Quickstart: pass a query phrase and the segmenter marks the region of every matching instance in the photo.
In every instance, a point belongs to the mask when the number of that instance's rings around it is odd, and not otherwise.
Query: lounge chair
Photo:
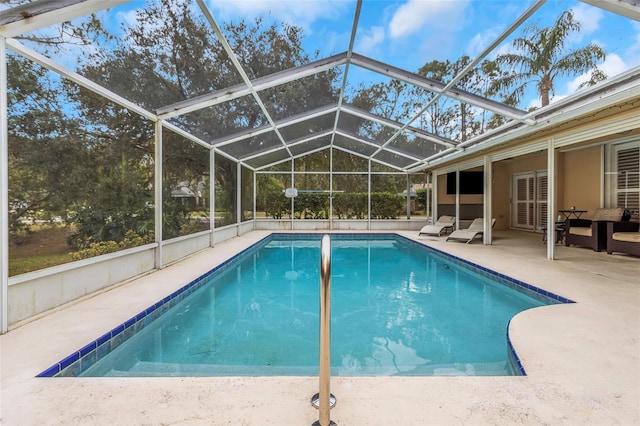
[[[452,232],[456,221],[456,217],[443,215],[444,216],[440,216],[435,224],[425,226],[420,230],[419,235],[434,235],[441,236],[443,232]]]
[[[484,218],[475,218],[467,229],[459,229],[454,231],[447,237],[446,241],[461,241],[466,243],[470,243],[474,238],[482,236],[484,231]],[[495,226],[496,219],[494,218],[491,223],[491,227]]]

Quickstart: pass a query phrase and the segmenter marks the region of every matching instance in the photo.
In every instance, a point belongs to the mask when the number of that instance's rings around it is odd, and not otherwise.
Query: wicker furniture
[[[565,244],[568,248],[571,244],[591,248],[595,251],[599,252],[607,248],[607,222],[621,222],[625,210],[621,208],[601,208],[596,210],[593,219],[571,218],[566,220]]]
[[[607,225],[607,247],[606,249],[608,254],[615,252],[625,253],[637,256],[640,256],[640,224],[632,222],[609,222]]]

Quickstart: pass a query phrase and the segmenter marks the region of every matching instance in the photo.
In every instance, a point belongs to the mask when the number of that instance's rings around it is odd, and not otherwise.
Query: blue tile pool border
[[[393,234],[412,245],[419,246],[439,255],[446,260],[458,265],[466,268],[486,278],[489,278],[501,284],[530,296],[545,303],[552,304],[563,303],[561,304],[576,303],[572,300],[548,291],[519,280],[497,272],[490,269],[458,257],[432,247],[418,241],[412,240],[404,236],[397,234]]]
[[[93,365],[101,358],[119,346],[133,335],[208,282],[209,277],[227,268],[248,252],[256,250],[273,240],[291,240],[305,238],[321,240],[323,233],[279,233],[275,232],[256,242],[157,302],[63,359],[40,373],[35,377],[75,377]],[[394,233],[366,234],[332,233],[331,237],[341,240],[384,239],[397,239],[414,246],[419,247],[439,256],[444,261],[448,261],[513,289],[524,293],[546,304],[563,303],[575,303],[571,300],[547,291],[439,250],[422,243]],[[515,375],[527,375],[509,337],[507,328],[508,363]]]
[[[40,373],[35,377],[75,377],[93,365],[99,359],[116,348],[130,337],[208,282],[210,276],[227,268],[245,254],[262,246],[272,239],[274,234],[271,234],[251,245],[190,282],[111,330],[72,354]]]

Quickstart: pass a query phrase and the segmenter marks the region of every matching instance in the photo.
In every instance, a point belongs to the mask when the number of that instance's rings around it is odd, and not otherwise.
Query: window
[[[640,141],[613,144],[609,163],[610,169],[607,173],[607,184],[609,205],[613,207],[622,207],[632,212],[632,221],[639,222],[640,200]]]

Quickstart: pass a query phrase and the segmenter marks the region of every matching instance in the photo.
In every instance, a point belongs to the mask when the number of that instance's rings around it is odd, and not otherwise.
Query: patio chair
[[[452,232],[456,221],[456,217],[443,215],[444,216],[440,216],[435,224],[429,225],[424,226],[419,232],[419,236],[424,235],[434,235],[441,236],[445,232]]]
[[[637,256],[640,256],[640,224],[633,222],[607,222],[607,243],[606,250],[608,254],[612,254],[614,252],[624,253]]]
[[[600,208],[595,211],[593,219],[571,218],[566,220],[565,233],[565,244],[568,248],[572,244],[576,246],[588,247],[597,252],[601,251],[607,247],[607,222],[619,222],[623,219],[624,209],[620,208]]]
[[[464,242],[468,244],[474,239],[478,237],[482,237],[484,230],[484,218],[475,218],[467,229],[460,229],[456,230],[447,237],[446,241],[459,241]],[[491,222],[491,228],[495,225],[496,220],[494,217]]]

